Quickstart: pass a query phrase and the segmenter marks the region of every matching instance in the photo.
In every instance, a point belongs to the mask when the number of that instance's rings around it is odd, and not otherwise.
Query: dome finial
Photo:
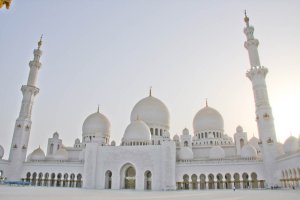
[[[138,121],[139,120],[139,116],[138,114],[136,120]]]
[[[38,48],[39,50],[42,44],[42,40],[43,34],[42,34],[38,43]]]
[[[208,107],[208,101],[206,97],[206,107]]]
[[[246,24],[247,27],[249,27],[249,18],[248,18],[246,10],[244,10],[244,14],[245,14],[244,20]]]
[[[149,95],[150,96],[152,96],[152,86],[150,86]]]
[[[97,112],[98,114],[99,112],[99,105],[98,103]]]

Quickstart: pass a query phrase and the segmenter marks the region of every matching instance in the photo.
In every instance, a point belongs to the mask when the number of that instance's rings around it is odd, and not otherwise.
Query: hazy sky
[[[37,45],[40,35],[44,33],[42,64],[38,80],[39,93],[35,100],[32,118],[33,122],[29,144],[29,152],[40,146],[46,150],[47,139],[57,130],[65,145],[73,145],[75,138],[81,138],[83,122],[88,115],[96,111],[99,103],[101,112],[108,117],[112,125],[111,140],[116,140],[118,145],[129,122],[131,110],[138,101],[148,95],[150,86],[153,86],[152,94],[163,101],[169,109],[171,118],[171,136],[178,134],[186,127],[192,132],[192,123],[194,115],[205,105],[205,98],[208,98],[208,104],[219,111],[224,118],[225,132],[231,136],[235,133],[236,126],[241,125],[248,134],[248,139],[257,134],[253,96],[251,83],[245,75],[249,65],[248,54],[243,45],[245,41],[243,15],[243,10],[247,9],[250,22],[255,28],[255,37],[260,40],[259,52],[262,65],[269,69],[267,80],[270,101],[273,111],[278,140],[282,142],[290,135],[299,136],[300,89],[300,1],[264,0],[238,1],[147,0],[133,0],[81,1],[77,0],[49,1],[33,0],[21,1],[13,0],[10,10],[0,9],[0,143],[5,149],[7,158],[13,132],[15,120],[19,113],[22,98],[21,85],[26,84],[29,71],[28,62],[33,59],[33,50]]]

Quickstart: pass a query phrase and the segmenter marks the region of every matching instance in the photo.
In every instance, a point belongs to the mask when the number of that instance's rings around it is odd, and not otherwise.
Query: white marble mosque
[[[260,41],[254,38],[254,27],[249,25],[249,18],[245,15],[246,26],[244,30],[247,39],[244,44],[249,54],[250,66],[246,75],[252,83],[255,102],[255,109],[259,138],[254,137],[248,138],[247,132],[240,126],[237,127],[233,138],[225,134],[223,117],[217,110],[207,105],[196,112],[193,122],[193,130],[183,129],[182,134],[170,138],[169,125],[170,118],[168,108],[162,101],[151,94],[137,102],[131,113],[131,121],[125,131],[121,142],[118,146],[114,140],[110,142],[111,132],[111,125],[109,119],[103,114],[98,111],[88,116],[82,124],[82,139],[75,139],[74,146],[65,146],[57,133],[48,139],[48,147],[44,150],[40,147],[27,155],[27,150],[32,122],[31,113],[35,96],[40,92],[37,86],[37,78],[41,65],[40,61],[42,41],[38,42],[38,48],[34,50],[34,59],[29,63],[30,69],[27,84],[21,87],[23,98],[19,115],[16,121],[8,160],[3,159],[4,149],[0,145],[0,178],[15,181],[27,181],[36,186],[71,187],[78,187],[100,189],[171,190],[194,190],[243,188],[290,187],[300,187],[300,139],[291,135],[283,144],[277,142],[274,126],[272,111],[269,101],[265,78],[269,70],[260,64],[259,56],[257,48]]]

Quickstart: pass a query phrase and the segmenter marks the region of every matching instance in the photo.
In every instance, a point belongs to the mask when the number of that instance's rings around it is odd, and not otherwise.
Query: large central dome
[[[82,129],[83,136],[87,136],[104,137],[109,137],[110,135],[110,125],[111,127],[109,120],[102,114],[98,111],[97,112],[92,114],[87,117],[83,124]]]
[[[160,100],[150,95],[150,96],[147,97],[139,101],[134,107],[131,113],[131,122],[135,121],[138,118],[146,123],[149,126],[153,126],[151,125],[166,127],[164,128],[169,129],[169,121],[170,117],[169,116],[169,112],[165,104]]]
[[[224,127],[224,124],[223,119],[220,113],[216,110],[215,109],[208,106],[207,106],[198,111],[198,112],[195,116],[193,122],[193,124],[194,132],[198,132],[210,130],[223,131]]]

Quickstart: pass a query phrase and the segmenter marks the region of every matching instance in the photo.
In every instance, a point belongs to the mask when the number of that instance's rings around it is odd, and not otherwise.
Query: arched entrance
[[[32,176],[32,185],[35,186],[36,184],[37,177],[37,173],[35,171]]]
[[[31,177],[30,179],[31,176],[31,173],[29,171],[26,175],[26,182],[30,182],[31,181]]]
[[[251,175],[252,184],[252,188],[258,188],[258,185],[257,174],[253,172]]]
[[[197,176],[198,175],[194,174],[191,176],[192,182],[192,188],[193,190],[198,189]]]
[[[243,181],[243,187],[244,189],[249,188],[249,177],[247,173],[243,173],[242,175]]]
[[[214,175],[213,174],[209,174],[208,177],[208,189],[215,189],[214,182]]]
[[[223,178],[222,174],[217,174],[216,179],[217,177],[217,189],[223,189]]]
[[[189,190],[189,177],[186,173],[183,177],[183,189],[188,190]]]
[[[40,172],[38,176],[38,180],[37,184],[38,186],[42,186],[43,176],[42,172],[41,174]]]
[[[225,184],[225,188],[227,189],[231,189],[231,176],[228,172],[226,175],[225,173],[225,182],[226,180]]]
[[[234,187],[237,189],[241,188],[240,187],[240,175],[237,173],[235,173],[233,177],[234,179]]]
[[[82,175],[81,174],[77,174],[76,186],[77,188],[81,188],[82,186]]]
[[[203,174],[201,174],[200,177],[200,189],[206,189],[206,180],[205,182],[206,176]]]
[[[111,189],[112,183],[112,172],[109,170],[107,170],[105,174],[105,189]]]
[[[120,180],[121,185],[121,189],[135,189],[136,185],[135,186],[136,180],[136,171],[133,165],[131,164],[125,164],[121,169],[120,173],[121,181]]]
[[[151,171],[146,171],[144,175],[144,183],[145,181],[144,185],[146,186],[144,186],[145,190],[151,190],[152,188],[152,175]]]

